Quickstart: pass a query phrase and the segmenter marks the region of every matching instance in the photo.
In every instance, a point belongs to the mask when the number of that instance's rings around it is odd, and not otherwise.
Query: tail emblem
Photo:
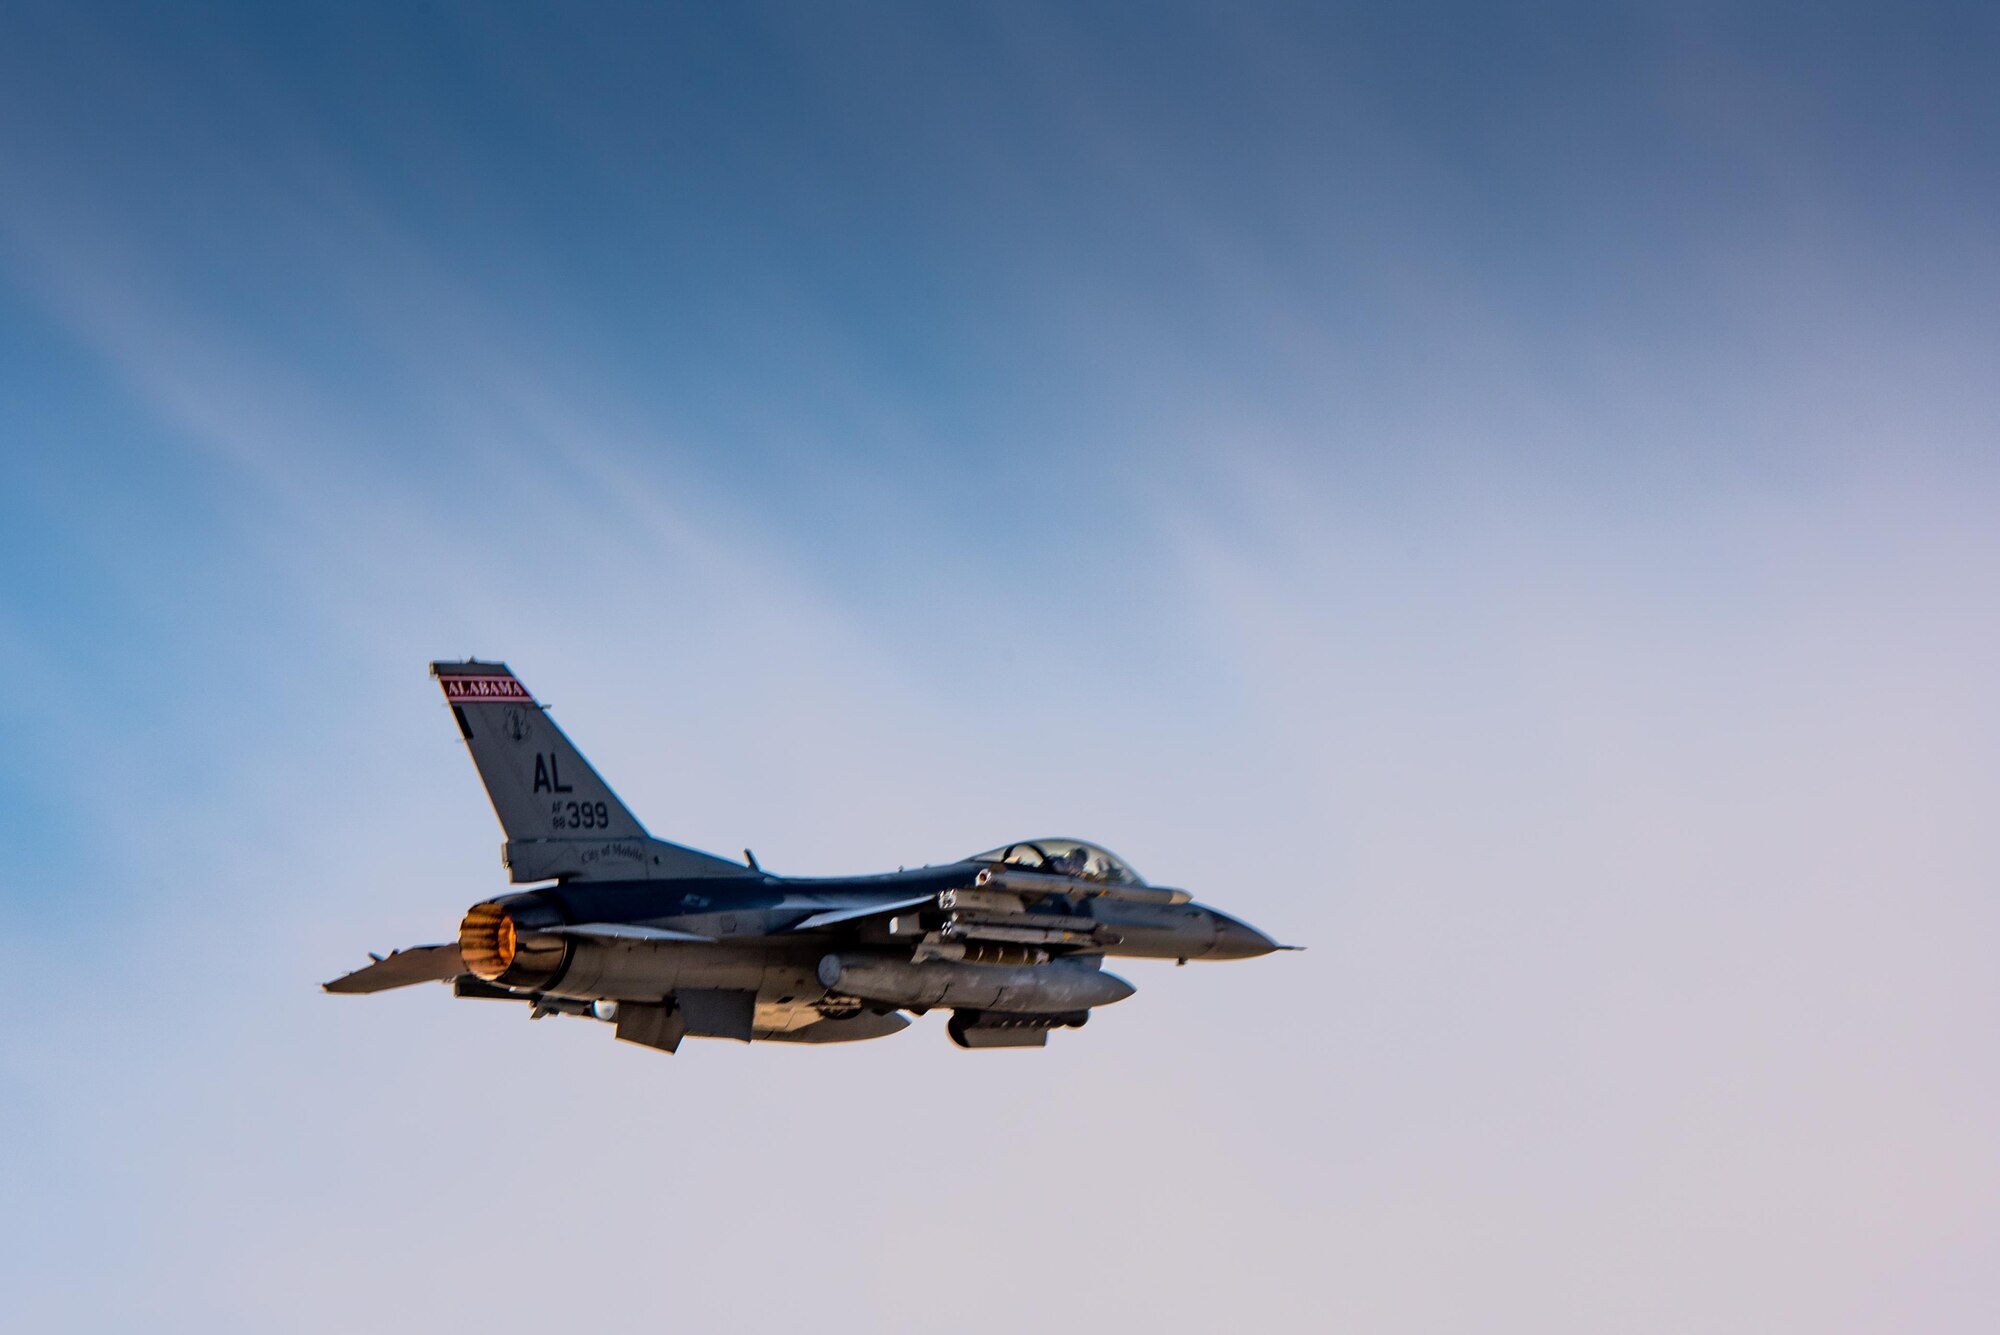
[[[523,742],[532,730],[532,726],[522,709],[510,708],[505,715],[505,727],[508,734],[516,743]]]

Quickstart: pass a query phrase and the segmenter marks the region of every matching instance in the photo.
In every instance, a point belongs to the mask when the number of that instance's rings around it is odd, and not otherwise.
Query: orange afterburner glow
[[[512,919],[497,903],[484,902],[471,907],[462,922],[459,937],[461,953],[466,967],[477,976],[488,981],[498,979],[513,962],[517,947],[516,927]]]

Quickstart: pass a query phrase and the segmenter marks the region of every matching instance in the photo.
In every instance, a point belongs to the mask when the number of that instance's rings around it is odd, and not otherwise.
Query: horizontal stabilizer
[[[677,930],[631,924],[597,923],[533,929],[536,934],[579,939],[614,941],[715,942],[715,937]]]
[[[427,945],[396,951],[386,957],[379,957],[370,965],[324,984],[324,990],[333,993],[368,994],[425,982],[447,981],[467,972],[457,943],[443,945]]]
[[[924,895],[911,898],[867,905],[827,910],[810,916],[791,927],[791,931],[807,931],[874,916],[890,913],[934,903],[935,895]]]

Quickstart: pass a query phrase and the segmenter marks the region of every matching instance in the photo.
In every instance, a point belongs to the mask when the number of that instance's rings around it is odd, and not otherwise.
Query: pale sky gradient
[[[169,6],[14,3],[0,5],[0,877],[14,1014],[0,1035],[0,1328],[43,1331],[739,1331],[1988,1332],[2000,1307],[2000,822],[2000,21],[1976,6],[1384,7],[1212,5]],[[1040,1052],[960,1053],[934,1016],[892,1041],[821,1050],[692,1042],[672,1059],[431,987],[360,1000],[315,990],[371,950],[448,938],[465,906],[503,886],[496,826],[424,663],[466,653],[509,660],[655,833],[801,874],[884,870],[1046,832],[1085,835],[1310,952],[1208,967],[1119,966],[1140,993]]]

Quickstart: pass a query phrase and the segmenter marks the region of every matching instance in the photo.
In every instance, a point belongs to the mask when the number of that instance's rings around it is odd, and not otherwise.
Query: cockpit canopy
[[[1072,839],[1045,838],[1014,843],[973,856],[966,861],[1006,864],[1025,870],[1080,877],[1085,880],[1118,885],[1144,885],[1143,881],[1122,859],[1100,847]]]

